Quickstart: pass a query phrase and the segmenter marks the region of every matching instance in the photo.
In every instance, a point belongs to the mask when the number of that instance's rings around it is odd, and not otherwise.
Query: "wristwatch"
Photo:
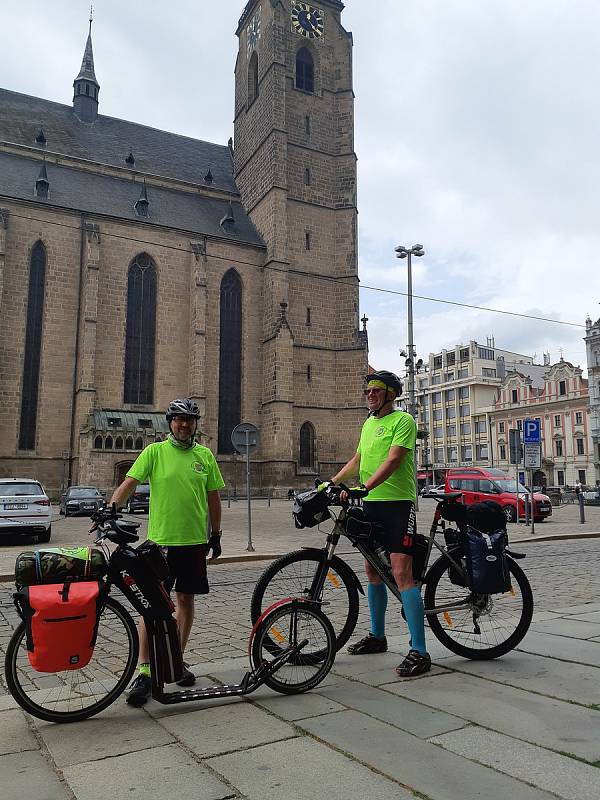
[[[214,530],[212,531],[211,532],[211,536],[217,536],[220,538],[222,535],[222,530]]]

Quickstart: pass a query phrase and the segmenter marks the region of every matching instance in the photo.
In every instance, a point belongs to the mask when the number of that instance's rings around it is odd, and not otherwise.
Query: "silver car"
[[[52,513],[50,501],[39,481],[26,478],[1,478],[0,483],[0,537],[17,534],[35,535],[38,542],[49,542],[51,535],[51,525]]]

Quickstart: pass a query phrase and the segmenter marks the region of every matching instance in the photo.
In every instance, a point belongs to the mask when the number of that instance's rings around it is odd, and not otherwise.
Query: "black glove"
[[[350,499],[361,499],[365,497],[369,494],[369,490],[362,484],[358,487],[351,487],[346,490]]]
[[[315,487],[316,487],[318,491],[325,491],[329,488],[335,485],[333,481],[325,481],[321,482],[320,480],[315,480]]]
[[[221,541],[221,537],[220,533],[216,534],[212,534],[208,541],[207,556],[212,552],[211,558],[219,558],[222,552]]]

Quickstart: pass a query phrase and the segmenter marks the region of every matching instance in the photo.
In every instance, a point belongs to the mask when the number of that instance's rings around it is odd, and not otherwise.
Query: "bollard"
[[[584,501],[583,492],[580,491],[580,492],[578,496],[579,505],[580,519],[580,524],[584,524],[585,522],[585,516]]]
[[[529,496],[527,493],[525,496],[525,525],[528,526],[530,525],[530,505]]]

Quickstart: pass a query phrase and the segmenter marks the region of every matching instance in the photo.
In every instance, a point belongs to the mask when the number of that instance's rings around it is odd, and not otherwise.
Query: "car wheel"
[[[46,543],[50,541],[51,537],[51,527],[50,525],[46,532],[37,536],[37,542],[40,543]]]
[[[517,515],[515,507],[511,505],[506,505],[503,509],[507,521],[512,523],[516,522]]]

